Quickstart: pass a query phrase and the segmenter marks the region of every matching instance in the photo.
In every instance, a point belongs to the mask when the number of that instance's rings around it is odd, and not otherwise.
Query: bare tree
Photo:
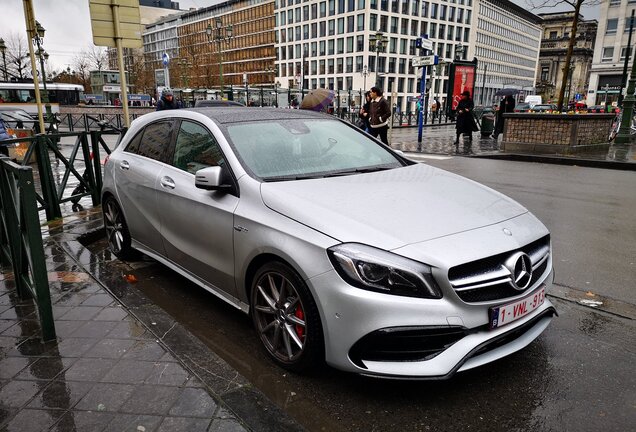
[[[84,51],[91,66],[100,71],[105,69],[108,64],[108,60],[107,49],[104,47],[98,47],[94,45],[91,45]]]
[[[525,0],[531,10],[568,6],[574,8],[574,15],[572,24],[572,28],[568,45],[559,94],[557,105],[560,112],[562,110],[564,100],[565,90],[570,72],[570,64],[575,42],[577,37],[577,29],[579,21],[580,10],[583,5],[590,6],[600,4],[602,0]]]
[[[9,35],[7,42],[7,51],[6,56],[7,68],[7,72],[9,76],[15,79],[22,80],[32,77],[30,66],[28,43],[24,35],[14,32]]]
[[[87,93],[93,93],[90,84],[90,72],[91,66],[90,61],[86,52],[81,50],[72,60],[72,67],[75,71],[75,75],[80,84],[84,86],[84,91]]]

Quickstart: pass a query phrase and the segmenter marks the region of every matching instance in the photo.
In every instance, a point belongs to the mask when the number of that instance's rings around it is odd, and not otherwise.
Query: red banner
[[[452,104],[451,109],[455,111],[461,97],[461,93],[467,90],[470,92],[470,96],[472,99],[475,80],[475,66],[456,65],[455,70],[453,91]]]

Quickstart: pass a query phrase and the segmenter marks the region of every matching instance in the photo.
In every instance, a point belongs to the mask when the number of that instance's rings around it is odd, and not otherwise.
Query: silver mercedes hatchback
[[[549,232],[543,224],[518,203],[493,190],[452,173],[410,161],[348,123],[323,114],[300,110],[223,108],[162,111],[148,114],[134,121],[128,133],[104,165],[103,211],[110,249],[124,259],[135,249],[149,255],[249,315],[268,355],[281,366],[300,373],[326,363],[338,369],[366,375],[396,378],[445,378],[516,352],[537,338],[557,313],[546,296],[552,282],[552,250]]]

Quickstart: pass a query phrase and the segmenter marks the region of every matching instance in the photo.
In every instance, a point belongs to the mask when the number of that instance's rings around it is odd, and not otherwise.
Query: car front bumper
[[[441,299],[426,299],[395,296],[367,291],[350,286],[333,270],[308,280],[310,287],[317,296],[325,338],[326,363],[339,369],[366,375],[402,379],[441,379],[450,377],[456,372],[470,369],[496,360],[524,348],[545,330],[557,311],[548,299],[539,307],[520,319],[504,326],[492,330],[488,328],[489,308],[495,304],[467,304],[448,293]],[[404,336],[404,332],[414,332],[416,338],[422,341],[423,349],[434,347],[418,359],[417,352],[408,359],[398,357],[393,353],[380,360],[376,352],[375,358],[367,358],[359,352],[360,343],[379,331],[392,332]],[[426,333],[435,337],[449,331],[454,334],[441,343],[427,342]],[[551,272],[540,284],[525,293],[524,297],[533,294],[552,280]],[[399,343],[392,343],[389,336],[387,346],[399,351]],[[412,341],[408,344],[410,350],[417,342]]]

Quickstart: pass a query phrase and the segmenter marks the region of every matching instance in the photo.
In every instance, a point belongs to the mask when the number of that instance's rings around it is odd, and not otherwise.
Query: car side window
[[[198,170],[212,166],[222,166],[224,162],[223,156],[217,141],[211,133],[204,127],[199,124],[188,121],[182,121],[177,138],[174,153],[172,164],[175,167],[193,174]]]
[[[125,149],[125,151],[131,153],[135,153],[135,154],[139,152],[139,148],[143,133],[143,130],[139,131],[128,144]]]
[[[136,153],[142,156],[157,160],[162,160],[165,150],[169,147],[172,129],[173,121],[160,121],[146,126],[137,152]]]

